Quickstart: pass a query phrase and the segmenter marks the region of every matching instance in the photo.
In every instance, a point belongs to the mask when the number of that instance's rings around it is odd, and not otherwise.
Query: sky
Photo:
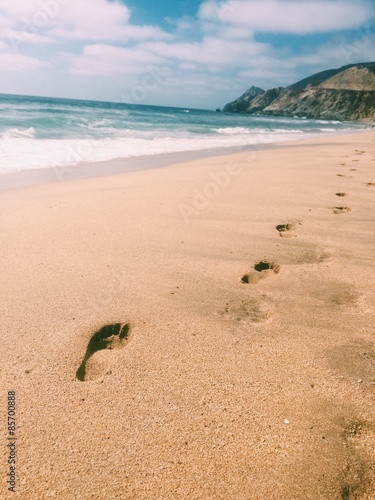
[[[375,0],[91,0],[0,0],[0,93],[5,93],[100,100],[117,102],[215,109],[236,98],[252,85],[266,89],[291,84],[316,72],[353,63],[375,61]]]

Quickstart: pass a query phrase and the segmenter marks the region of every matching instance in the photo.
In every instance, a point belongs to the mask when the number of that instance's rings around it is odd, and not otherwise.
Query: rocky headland
[[[293,116],[317,119],[342,120],[359,120],[370,121],[375,120],[375,62],[355,64],[320,72],[287,87],[278,87],[266,91],[258,87],[252,86],[239,98],[225,105],[223,111],[227,112],[281,116]]]

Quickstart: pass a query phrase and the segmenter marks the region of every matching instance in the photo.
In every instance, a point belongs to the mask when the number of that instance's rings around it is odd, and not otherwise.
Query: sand
[[[40,185],[0,193],[1,299],[1,420],[3,427],[0,498],[45,499],[358,499],[375,499],[375,344],[375,274],[374,265],[375,133],[365,133],[283,144],[274,149],[212,158],[152,170]],[[8,492],[4,477],[9,472],[6,421],[6,396],[13,389],[16,393],[17,442],[16,493]]]

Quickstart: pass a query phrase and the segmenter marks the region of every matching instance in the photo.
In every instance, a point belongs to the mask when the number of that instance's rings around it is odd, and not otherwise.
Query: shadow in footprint
[[[339,192],[334,194],[339,197],[343,197],[348,195],[348,193],[343,192]]]
[[[242,283],[249,284],[254,284],[263,279],[272,275],[276,272],[276,274],[280,272],[280,265],[273,262],[268,262],[264,260],[254,265],[254,270],[244,275],[241,279]]]
[[[365,184],[368,186],[375,186],[375,182],[369,182]]]
[[[276,226],[277,231],[279,231],[279,235],[282,237],[287,238],[295,237],[296,236],[293,231],[295,228],[295,224],[289,223],[285,224],[280,224]]]
[[[89,364],[96,352],[108,349],[120,349],[124,346],[129,334],[130,325],[128,324],[115,323],[117,324],[106,325],[93,334],[88,344],[84,358],[76,373],[76,378],[81,381],[94,380],[104,374],[103,371],[90,368]]]
[[[351,208],[349,207],[332,207],[334,215],[335,214],[347,213],[351,211]]]

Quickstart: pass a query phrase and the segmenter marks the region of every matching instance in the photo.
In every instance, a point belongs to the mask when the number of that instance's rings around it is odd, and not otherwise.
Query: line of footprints
[[[244,275],[241,279],[242,282],[248,284],[256,284],[261,280],[280,272],[280,265],[273,262],[269,262],[264,260],[255,264],[252,270]],[[294,231],[296,227],[296,224],[290,223],[276,225],[276,229],[279,233],[281,237],[288,238],[295,237],[296,235]],[[348,206],[333,206],[331,208],[334,214],[341,214],[350,212],[351,208]],[[336,192],[335,195],[341,199],[349,195],[345,192]],[[365,153],[365,151],[355,150],[355,155],[361,155]],[[367,182],[366,186],[375,186],[375,182]],[[340,177],[347,177],[345,174],[336,174]],[[350,171],[356,171],[356,168],[351,168]],[[352,159],[356,162],[360,160],[357,159]],[[345,163],[341,163],[342,166],[345,166]]]
[[[76,378],[80,381],[94,381],[104,376],[108,371],[108,366],[106,358],[106,351],[111,351],[117,349],[121,349],[127,344],[130,334],[130,323],[115,323],[103,327],[93,334],[87,346],[86,352],[80,365],[76,372]],[[264,279],[280,272],[281,267],[278,263],[262,260],[254,265],[252,270],[244,275],[241,279],[241,282],[247,284],[255,284]],[[298,223],[292,223],[280,224],[275,227],[281,237],[286,238],[296,237],[295,229]],[[335,206],[331,208],[334,214],[340,214],[350,212],[351,208],[347,206]],[[345,198],[348,194],[344,192],[338,192],[334,194],[340,198]],[[362,155],[364,151],[355,150],[355,155]],[[367,182],[367,186],[375,186],[375,182]],[[349,177],[341,173],[336,176],[343,177]],[[351,167],[350,171],[356,171],[357,169]],[[345,162],[340,165],[345,166]]]

